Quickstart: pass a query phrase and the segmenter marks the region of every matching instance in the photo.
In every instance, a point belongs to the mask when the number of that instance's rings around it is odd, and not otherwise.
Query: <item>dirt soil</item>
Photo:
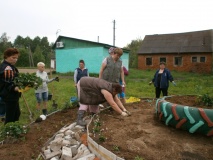
[[[100,144],[117,155],[126,159],[127,160],[140,160],[139,157],[145,160],[213,160],[213,137],[208,137],[204,135],[196,134],[191,134],[186,131],[176,129],[166,125],[158,120],[155,115],[155,100],[149,99],[142,99],[140,103],[127,104],[124,106],[133,114],[129,117],[122,117],[113,111],[107,110],[100,113],[99,116],[102,130],[101,135],[105,138],[105,142],[100,142],[98,134],[93,138]],[[30,129],[26,136],[25,140],[12,143],[0,144],[0,160],[32,160],[37,158],[41,149],[48,140],[58,131],[64,126],[74,122],[76,118],[77,108],[74,109],[70,109],[66,112],[58,112],[50,116],[48,116],[46,120],[39,123],[34,123],[30,125]],[[194,103],[195,99],[191,98],[191,100],[187,100],[188,106],[193,106],[189,104]],[[179,99],[183,100],[183,97],[178,97]],[[91,127],[90,132],[94,131]]]
[[[139,157],[148,160],[213,160],[213,137],[208,137],[204,135],[198,134],[192,134],[186,131],[182,130],[178,130],[170,126],[166,126],[164,123],[159,121],[155,114],[155,105],[156,101],[149,99],[142,99],[140,103],[130,104],[126,104],[126,108],[133,114],[129,117],[121,118],[123,117],[119,116],[113,111],[107,110],[100,114],[99,119],[96,120],[101,123],[100,132],[93,133],[97,130],[94,124],[94,122],[90,128],[90,131],[93,132],[91,136],[98,144],[100,144],[120,157],[129,160],[139,160]],[[177,96],[179,97],[170,98],[169,101],[174,103],[181,104],[183,103],[188,106],[197,106],[196,96],[189,96],[185,97],[181,96]],[[106,142],[101,142],[104,136]]]

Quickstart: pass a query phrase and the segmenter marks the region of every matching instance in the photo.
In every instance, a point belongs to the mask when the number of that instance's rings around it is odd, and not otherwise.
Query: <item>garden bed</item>
[[[155,107],[156,101],[151,99],[142,99],[141,102],[129,104],[126,104],[126,108],[133,114],[129,117],[122,117],[113,111],[107,110],[103,112],[99,115],[103,137],[101,139],[105,138],[105,142],[100,142],[99,136],[96,132],[96,136],[92,135],[91,136],[96,142],[117,155],[124,158],[127,160],[141,160],[138,158],[143,158],[146,160],[171,160],[169,159],[178,160],[182,159],[197,160],[208,160],[212,159],[213,137],[209,137],[196,133],[192,134],[183,130],[176,129],[173,127],[167,126],[156,117]],[[36,159],[38,156],[43,145],[58,131],[64,126],[72,123],[76,120],[77,108],[75,109],[68,109],[67,112],[58,112],[39,123],[32,124],[30,127],[30,131],[27,133],[26,138],[22,141],[0,145],[0,151],[1,159],[10,160]],[[179,97],[177,98],[183,99],[183,97]],[[92,127],[91,126],[90,131],[92,132]]]
[[[159,160],[164,159],[171,159],[175,160],[184,159],[208,160],[212,158],[213,138],[205,136],[201,134],[196,133],[192,134],[187,132],[183,130],[176,129],[170,126],[166,126],[163,121],[162,123],[156,115],[155,106],[156,102],[151,99],[143,99],[138,103],[126,104],[126,108],[133,114],[129,117],[122,117],[113,111],[107,110],[101,113],[96,119],[96,123],[92,123],[90,127],[91,138],[104,147],[118,156],[127,160],[133,160],[141,158],[148,160],[159,159]],[[193,104],[196,99],[196,96],[188,96],[187,101],[189,106]],[[181,102],[185,96],[179,96],[171,98],[172,99]],[[101,125],[97,130],[97,120]]]

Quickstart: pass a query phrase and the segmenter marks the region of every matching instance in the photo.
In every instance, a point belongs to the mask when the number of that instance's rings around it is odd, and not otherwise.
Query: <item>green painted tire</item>
[[[165,97],[161,99],[157,99],[155,109],[156,109],[156,113],[160,121],[164,121],[166,125],[170,125],[178,129],[181,129],[189,131],[191,133],[195,133],[195,132],[203,134],[207,136],[213,136],[213,109],[206,109],[193,107],[180,105],[168,102],[165,99],[168,97]]]

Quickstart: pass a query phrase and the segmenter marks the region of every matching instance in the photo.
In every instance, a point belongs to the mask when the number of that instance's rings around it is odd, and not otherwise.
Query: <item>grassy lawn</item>
[[[202,95],[208,93],[213,98],[213,75],[204,75],[192,73],[188,73],[171,71],[177,86],[173,86],[171,82],[170,84],[169,91],[169,95]],[[145,71],[134,69],[129,69],[129,76],[125,77],[127,86],[126,87],[126,97],[135,96],[133,97],[143,98],[147,97],[151,98],[155,98],[155,89],[153,85],[148,85],[149,81],[153,78],[155,71]],[[53,77],[60,76],[60,82],[53,82],[49,84],[49,90],[53,95],[52,100],[55,100],[58,105],[58,108],[62,108],[67,104],[65,103],[70,103],[70,96],[76,96],[76,91],[74,85],[73,77],[73,73],[68,73],[66,74],[53,74]],[[26,99],[31,111],[34,115],[34,120],[40,115],[36,110],[36,100],[33,89],[28,90],[30,91],[24,92],[24,96]],[[22,96],[20,99],[21,113],[20,122],[26,124],[30,123],[29,112],[24,102]],[[50,113],[51,111],[53,102],[49,100],[48,105],[48,109]],[[92,76],[98,76],[96,75],[89,75]]]

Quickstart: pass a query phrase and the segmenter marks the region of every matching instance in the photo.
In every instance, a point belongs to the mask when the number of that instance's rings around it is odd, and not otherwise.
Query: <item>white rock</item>
[[[72,159],[72,155],[71,148],[69,147],[63,146],[62,149],[62,154],[61,159],[64,160],[68,160]]]
[[[46,116],[44,115],[40,115],[40,117],[42,120],[46,120]]]
[[[85,156],[78,159],[76,160],[93,160],[95,157],[95,155],[91,153],[92,154],[89,154]]]
[[[63,139],[61,138],[60,138],[53,140],[50,144],[50,148],[52,151],[56,151],[61,150]]]

